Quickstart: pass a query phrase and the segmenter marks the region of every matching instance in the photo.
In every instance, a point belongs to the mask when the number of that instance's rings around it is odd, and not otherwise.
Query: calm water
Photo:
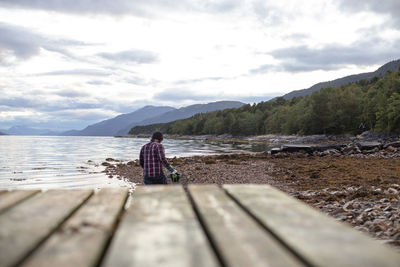
[[[134,138],[92,137],[59,137],[53,136],[49,137],[37,136],[0,136],[0,189],[64,188],[91,188],[129,186],[126,182],[116,179],[110,179],[102,172],[104,168],[101,164],[107,158],[112,158],[124,161],[138,159],[139,152],[142,145],[148,142],[148,139]],[[174,157],[236,152],[245,150],[260,151],[267,150],[265,146],[242,144],[218,143],[220,142],[209,143],[193,140],[163,140],[167,157]]]

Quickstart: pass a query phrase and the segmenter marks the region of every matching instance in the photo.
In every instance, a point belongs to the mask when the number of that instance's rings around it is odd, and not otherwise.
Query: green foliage
[[[133,135],[140,134],[151,134],[157,131],[163,132],[167,132],[168,128],[168,124],[162,123],[158,124],[155,124],[143,126],[137,126],[132,128],[129,132],[129,134]]]
[[[335,134],[358,133],[361,122],[365,124],[368,130],[389,133],[400,133],[400,71],[388,72],[384,78],[375,77],[369,81],[365,80],[337,87],[324,88],[309,95],[288,100],[281,97],[267,102],[263,102],[253,105],[246,105],[237,109],[228,109],[220,111],[196,115],[191,118],[164,124],[159,124],[151,128],[147,126],[146,130],[152,129],[158,129],[170,134],[198,135],[205,134],[259,135],[272,133],[281,134]]]

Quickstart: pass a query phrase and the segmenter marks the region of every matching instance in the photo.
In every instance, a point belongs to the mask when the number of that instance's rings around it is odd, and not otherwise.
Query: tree
[[[387,107],[388,113],[388,125],[387,132],[400,133],[400,94],[395,92],[389,99],[388,104],[388,109]]]

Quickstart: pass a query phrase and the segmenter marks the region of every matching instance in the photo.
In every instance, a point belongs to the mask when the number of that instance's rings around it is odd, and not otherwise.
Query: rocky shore
[[[313,146],[300,149],[285,149],[285,145],[278,151],[263,153],[231,154],[168,159],[171,163],[183,176],[181,181],[182,185],[211,183],[218,184],[243,183],[270,184],[330,215],[339,220],[347,223],[359,230],[400,249],[400,142],[392,139],[380,140],[376,138],[372,140],[357,138],[346,144],[337,143]],[[133,183],[142,184],[142,170],[137,161],[122,162],[109,159],[102,164],[106,166],[105,171],[110,178],[125,179]],[[302,147],[301,143],[291,147]]]

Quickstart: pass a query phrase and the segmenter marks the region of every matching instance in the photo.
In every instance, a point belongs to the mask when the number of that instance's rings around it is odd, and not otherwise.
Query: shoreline
[[[310,145],[333,144],[346,144],[354,142],[369,142],[373,141],[382,143],[386,143],[400,141],[400,135],[390,135],[390,136],[380,133],[367,131],[356,135],[347,134],[339,135],[327,135],[323,134],[307,135],[288,135],[270,134],[254,136],[236,136],[228,134],[216,135],[174,135],[164,134],[164,139],[181,140],[217,141],[220,142],[233,142],[256,143],[279,144],[306,144]],[[138,135],[115,136],[115,138],[150,138],[152,134],[136,134]]]
[[[276,154],[266,153],[248,153],[185,157],[167,159],[183,176],[181,183],[184,187],[190,184],[225,184],[240,183],[269,184],[339,220],[345,222],[377,239],[394,246],[400,250],[400,148],[393,148],[365,153],[354,152],[347,155],[339,155],[335,153],[317,152],[311,154],[304,151],[292,153],[280,152]],[[142,170],[137,160],[124,163],[108,159],[105,172],[110,178],[125,179],[131,183],[142,184]]]

